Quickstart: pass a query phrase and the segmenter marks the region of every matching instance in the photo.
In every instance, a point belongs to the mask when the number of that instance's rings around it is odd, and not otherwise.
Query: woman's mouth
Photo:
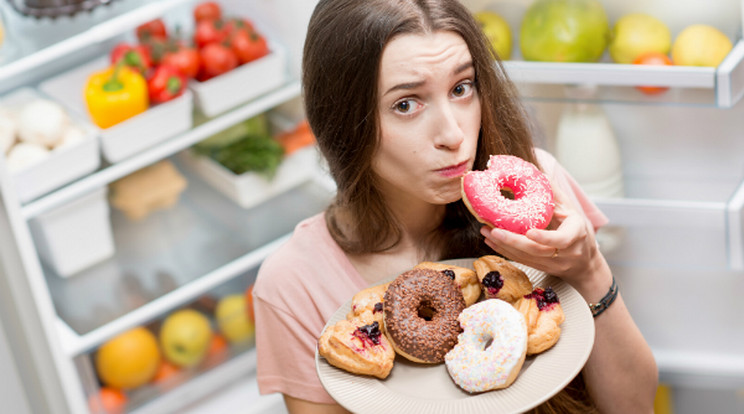
[[[468,162],[464,160],[464,162],[454,165],[449,166],[441,169],[436,170],[436,172],[445,177],[449,178],[461,176],[467,172],[468,168]]]

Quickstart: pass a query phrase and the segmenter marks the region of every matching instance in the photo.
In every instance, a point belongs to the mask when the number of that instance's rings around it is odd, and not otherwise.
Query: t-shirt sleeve
[[[577,208],[582,211],[592,225],[595,231],[609,222],[606,216],[587,195],[578,183],[563,166],[559,164],[553,156],[544,150],[537,149],[536,154],[541,166],[550,179],[553,185],[557,186],[559,190],[569,197]]]
[[[259,298],[255,298],[256,312],[256,344],[258,357],[257,364],[257,380],[261,394],[268,394],[277,392],[312,402],[330,404],[335,402],[325,391],[317,376],[314,363],[315,345],[317,341],[315,335],[299,322],[295,315],[290,314],[277,307],[265,302]],[[287,371],[287,367],[292,367],[291,371]]]

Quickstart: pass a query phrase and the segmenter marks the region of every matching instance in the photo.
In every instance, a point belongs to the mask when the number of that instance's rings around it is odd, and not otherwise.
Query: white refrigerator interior
[[[13,413],[87,414],[102,384],[96,375],[94,356],[101,345],[129,329],[145,325],[155,330],[170,313],[186,307],[212,311],[217,298],[247,289],[263,259],[285,241],[298,221],[323,210],[335,190],[316,154],[304,153],[297,175],[278,191],[241,205],[241,188],[250,179],[235,179],[213,164],[195,163],[190,148],[206,138],[265,112],[300,119],[300,61],[306,26],[316,1],[307,0],[218,1],[227,13],[250,17],[281,51],[285,66],[271,78],[273,86],[227,108],[200,116],[199,85],[184,102],[195,107],[193,123],[115,158],[104,151],[93,160],[101,166],[28,201],[19,196],[16,181],[0,156],[0,368],[0,401]],[[674,35],[691,23],[713,24],[731,38],[734,48],[718,68],[690,67],[650,68],[612,63],[607,56],[593,64],[565,64],[522,61],[518,45],[519,21],[532,0],[462,0],[474,11],[488,9],[500,13],[510,22],[515,38],[513,59],[503,63],[525,99],[525,105],[534,122],[535,144],[557,154],[562,152],[589,181],[591,164],[570,156],[570,148],[594,147],[587,157],[603,158],[604,178],[586,189],[611,221],[597,236],[629,309],[653,350],[675,414],[744,412],[744,325],[740,303],[744,285],[744,98],[744,0],[697,1],[693,0],[602,0],[611,22],[630,12],[646,12],[663,19]],[[117,42],[133,41],[136,26],[158,17],[189,34],[193,30],[192,11],[198,0],[118,0],[89,12],[53,19],[24,17],[7,2],[0,2],[6,40],[0,51],[0,98],[20,88],[33,88],[68,106],[80,120],[88,115],[63,97],[75,90],[62,76],[106,56]],[[189,373],[170,387],[147,386],[129,392],[128,412],[197,414],[217,412],[264,413],[285,412],[280,395],[259,396],[255,377],[256,355],[253,346],[233,349],[224,361]],[[189,182],[175,204],[135,221],[113,206],[111,188],[117,181],[165,159]],[[95,234],[95,257],[75,257],[74,266],[58,266],[52,252],[66,250],[75,235]],[[46,236],[38,224],[90,199],[97,214],[78,214],[75,223],[61,226],[67,233]],[[633,86],[650,84],[670,87],[665,93],[646,96]],[[571,131],[594,129],[585,136],[571,135]],[[147,128],[137,138],[149,137]]]

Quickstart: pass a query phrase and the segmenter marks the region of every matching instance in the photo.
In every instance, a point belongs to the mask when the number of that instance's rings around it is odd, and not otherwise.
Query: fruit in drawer
[[[564,62],[595,62],[601,57],[607,45],[609,34],[608,18],[602,5],[598,0],[537,0],[529,7],[522,20],[520,31],[520,46],[524,60],[537,61]]]
[[[174,312],[166,317],[160,329],[159,337],[164,356],[170,362],[180,367],[191,367],[202,361],[208,349],[212,335],[209,319],[203,314],[192,309],[183,309]]]
[[[215,311],[215,318],[220,331],[230,343],[237,344],[245,343],[254,338],[255,328],[253,322],[249,319],[247,309],[247,302],[244,294],[231,294],[220,299]]]
[[[157,340],[150,330],[143,327],[138,327],[120,334],[103,344],[95,354],[95,361],[96,371],[100,380],[107,386],[120,389],[129,389],[138,387],[150,381],[156,374],[161,358]]]
[[[118,389],[107,387],[101,387],[98,393],[90,396],[88,402],[89,409],[91,414],[121,414],[125,412],[128,401],[128,398],[124,392]]]
[[[615,62],[625,64],[631,63],[641,55],[653,52],[667,54],[671,47],[671,32],[664,22],[650,15],[642,13],[632,13],[623,16],[616,22],[612,29],[610,42],[608,48],[610,55]]]
[[[713,26],[702,24],[694,24],[683,29],[676,37],[672,46],[672,60],[676,65],[717,67],[724,59],[733,48],[731,40],[722,32]]]
[[[507,60],[511,58],[512,42],[511,29],[508,23],[503,17],[496,13],[487,11],[476,12],[474,16],[478,22],[484,34],[495,51],[501,60]]]

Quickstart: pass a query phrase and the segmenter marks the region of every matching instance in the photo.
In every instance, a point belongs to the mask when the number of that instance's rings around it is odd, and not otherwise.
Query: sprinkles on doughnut
[[[554,206],[553,194],[550,182],[546,176],[534,165],[518,157],[510,155],[491,155],[485,171],[470,171],[463,176],[461,185],[463,201],[474,216],[481,222],[488,225],[521,234],[532,228],[543,229],[547,227],[552,217]]]
[[[448,371],[454,382],[463,389],[471,393],[481,392],[508,387],[517,377],[525,360],[527,347],[527,329],[523,315],[510,304],[500,299],[486,299],[465,309],[458,318],[463,331],[458,337],[458,343],[445,356],[445,363]]]

